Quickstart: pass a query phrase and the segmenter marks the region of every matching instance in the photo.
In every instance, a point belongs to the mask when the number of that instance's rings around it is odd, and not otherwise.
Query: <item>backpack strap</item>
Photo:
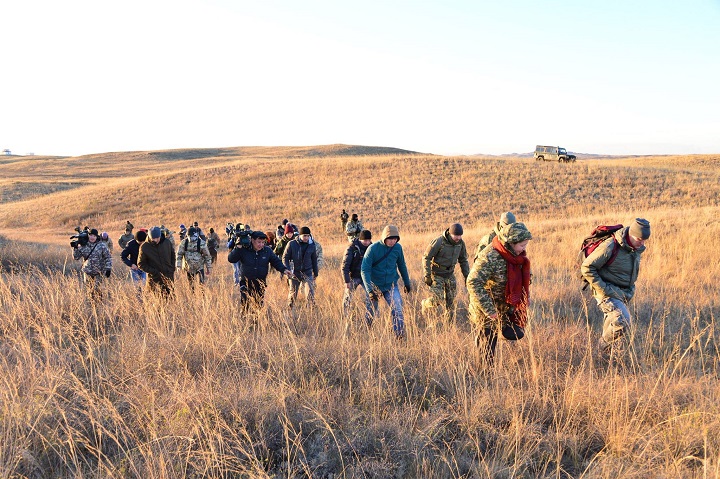
[[[374,267],[376,266],[387,258],[394,248],[395,246],[394,244],[385,254],[385,255],[378,260],[372,263],[372,267]]]

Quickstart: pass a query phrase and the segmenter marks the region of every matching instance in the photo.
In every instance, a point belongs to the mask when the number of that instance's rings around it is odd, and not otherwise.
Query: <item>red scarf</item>
[[[505,299],[506,303],[514,307],[514,313],[510,317],[511,321],[521,327],[525,327],[527,320],[527,311],[529,300],[529,290],[531,274],[530,265],[530,260],[526,257],[526,252],[516,255],[509,251],[496,235],[492,241],[493,248],[498,251],[505,260],[507,264],[507,280],[505,292]]]

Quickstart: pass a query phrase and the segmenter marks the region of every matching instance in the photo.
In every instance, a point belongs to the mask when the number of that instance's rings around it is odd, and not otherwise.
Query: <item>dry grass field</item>
[[[117,153],[72,158],[12,157],[0,162],[0,477],[123,477],[146,478],[212,477],[425,478],[708,478],[720,476],[720,397],[719,263],[713,254],[720,250],[720,157],[708,155],[587,160],[568,165],[515,158],[445,157],[335,145],[310,148],[248,148]],[[115,249],[113,278],[105,284],[103,303],[94,305],[86,298],[67,242],[74,226],[87,225],[109,232],[115,242],[128,219],[138,227],[198,222],[222,233],[226,222],[244,221],[256,229],[271,230],[284,218],[310,227],[325,251],[326,264],[318,279],[317,306],[287,311],[285,285],[272,274],[264,310],[257,316],[241,316],[224,249],[204,291],[191,292],[184,277],[177,280],[177,297],[167,302],[137,296]],[[463,222],[470,251],[502,212],[512,210],[534,234],[528,250],[533,266],[531,320],[525,340],[501,343],[495,367],[483,368],[466,316],[467,292],[460,287],[458,321],[439,329],[420,314],[420,302],[428,291],[422,283],[421,257],[428,242],[455,221]],[[580,241],[596,225],[631,221],[637,215],[651,220],[652,228],[632,308],[636,325],[625,362],[608,366],[594,352],[602,317],[576,277],[575,256]],[[370,331],[357,320],[347,325],[341,314],[342,285],[339,267],[346,244],[337,219],[342,208],[359,213],[376,236],[387,223],[397,224],[416,291],[404,296],[408,339],[399,345],[392,337],[387,308]]]

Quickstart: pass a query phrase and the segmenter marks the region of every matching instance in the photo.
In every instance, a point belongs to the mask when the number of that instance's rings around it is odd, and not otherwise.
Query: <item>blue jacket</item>
[[[254,248],[236,247],[229,252],[227,260],[231,263],[240,263],[242,267],[241,272],[242,277],[251,280],[265,280],[268,274],[270,265],[283,274],[286,269],[279,257],[273,253],[269,246],[264,246],[260,251],[256,251]]]
[[[317,277],[318,273],[318,268],[316,247],[314,243],[306,243],[302,242],[298,239],[291,240],[285,249],[283,256],[283,262],[286,267],[290,268],[290,261],[293,261],[293,273],[303,280],[303,276],[310,277]]]
[[[381,260],[391,248],[387,247],[381,240],[370,245],[367,250],[362,261],[361,272],[366,291],[371,291],[378,288],[381,292],[389,291],[394,283],[396,285],[401,274],[402,275],[403,283],[407,286],[411,285],[402,247],[399,242],[395,244],[389,254],[385,258]],[[379,262],[374,266],[372,264],[376,262]]]

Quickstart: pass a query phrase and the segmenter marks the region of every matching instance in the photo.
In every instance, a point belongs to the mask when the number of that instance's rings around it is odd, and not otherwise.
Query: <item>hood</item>
[[[462,238],[460,241],[456,242],[452,239],[450,235],[449,229],[450,228],[446,229],[443,235],[444,240],[449,243],[449,244],[454,246],[459,244],[462,242]]]
[[[393,225],[387,225],[383,230],[381,236],[381,241],[384,242],[387,238],[392,237],[397,237],[399,242],[400,239],[399,230],[397,226]]]

